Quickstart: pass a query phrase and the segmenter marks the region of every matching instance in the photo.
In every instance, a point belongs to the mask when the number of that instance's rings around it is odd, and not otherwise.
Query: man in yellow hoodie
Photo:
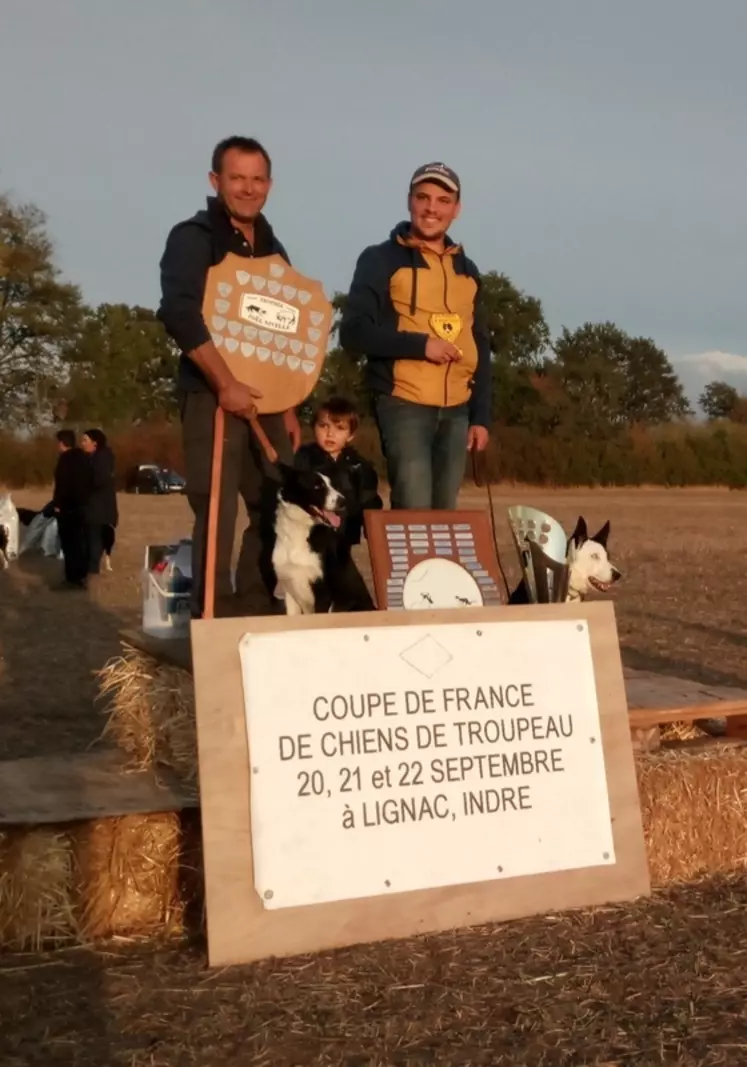
[[[411,221],[398,224],[384,243],[369,247],[359,256],[340,328],[341,346],[366,358],[366,382],[373,395],[375,413],[387,466],[393,508],[455,509],[468,449],[481,451],[487,446],[491,399],[491,359],[489,337],[479,315],[480,274],[475,265],[448,235],[449,226],[458,218],[461,206],[461,185],[456,173],[441,162],[420,166],[411,179],[408,203]]]

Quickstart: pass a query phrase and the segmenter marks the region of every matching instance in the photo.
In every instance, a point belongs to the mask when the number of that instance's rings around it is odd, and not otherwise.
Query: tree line
[[[631,336],[611,322],[587,322],[552,339],[540,300],[518,289],[506,274],[490,271],[482,276],[482,301],[494,359],[492,408],[496,438],[512,449],[511,468],[523,454],[527,457],[510,475],[518,480],[640,481],[631,457],[653,449],[664,455],[676,439],[685,450],[671,470],[672,459],[640,464],[651,473],[642,480],[673,479],[688,485],[695,471],[707,481],[725,477],[723,469],[747,419],[747,398],[725,382],[713,381],[707,385],[698,401],[711,427],[708,432],[692,427],[693,413],[667,354],[649,338]],[[59,424],[100,424],[116,434],[118,429],[172,421],[176,415],[174,384],[178,354],[151,309],[123,304],[86,305],[78,288],[63,279],[56,264],[44,214],[33,204],[15,204],[8,196],[0,196],[0,422],[5,432],[31,434]],[[316,393],[362,397],[361,360],[335,346],[335,335]],[[720,441],[719,463],[691,461],[704,439]],[[585,473],[557,462],[558,448],[588,454]],[[548,477],[540,477],[530,456],[545,454]],[[338,318],[345,305],[345,294],[334,295]]]

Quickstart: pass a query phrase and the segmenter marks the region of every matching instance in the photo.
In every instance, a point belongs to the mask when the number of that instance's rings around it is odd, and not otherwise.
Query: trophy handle
[[[221,491],[225,420],[223,410],[218,403],[214,418],[214,430],[207,531],[204,567],[204,600],[202,618],[213,619],[215,607],[215,584],[217,553],[217,538]]]
[[[225,424],[224,410],[218,404],[214,419],[214,430],[207,532],[205,556],[203,619],[213,619],[215,608],[215,580],[217,556],[217,541],[220,506]],[[278,458],[277,453],[264,431],[256,415],[252,415],[248,420],[270,464],[276,463]]]

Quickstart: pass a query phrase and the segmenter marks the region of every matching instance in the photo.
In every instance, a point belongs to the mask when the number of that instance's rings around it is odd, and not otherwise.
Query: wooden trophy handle
[[[220,504],[224,442],[225,420],[223,409],[218,405],[215,412],[213,446],[207,531],[204,567],[204,600],[202,618],[212,620],[215,616],[215,585],[217,554],[217,541]]]

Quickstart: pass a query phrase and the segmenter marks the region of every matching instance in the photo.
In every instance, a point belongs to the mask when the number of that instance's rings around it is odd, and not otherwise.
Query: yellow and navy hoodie
[[[409,222],[402,222],[392,232],[388,241],[368,248],[359,256],[340,327],[340,343],[344,349],[366,357],[366,382],[372,392],[388,394],[417,404],[450,407],[468,403],[471,425],[490,425],[491,392],[491,358],[489,336],[479,314],[480,274],[461,247],[447,238],[445,251],[440,255],[425,247],[411,236]],[[443,365],[435,364],[424,358],[427,339],[438,336],[430,323],[433,314],[459,314],[463,329],[454,344],[463,352],[461,360]]]

